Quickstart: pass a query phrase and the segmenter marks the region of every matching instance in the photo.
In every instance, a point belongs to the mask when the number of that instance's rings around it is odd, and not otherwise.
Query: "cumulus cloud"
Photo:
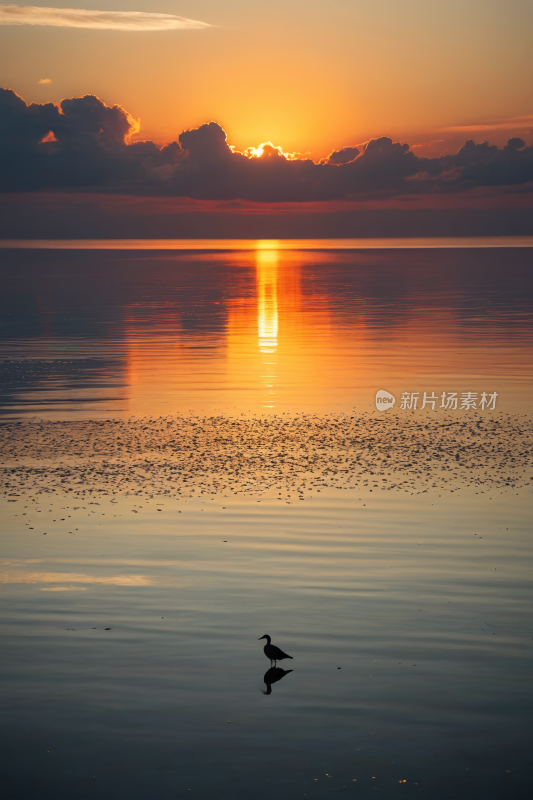
[[[137,173],[126,167],[127,162],[135,158],[128,144],[129,137],[139,129],[139,123],[119,105],[107,106],[98,98],[93,96],[65,99],[57,106],[51,103],[27,105],[24,100],[11,90],[0,89],[0,185],[3,189],[11,187],[21,189],[66,186],[85,186],[104,185],[112,181],[123,182]]]
[[[38,80],[38,84],[45,85],[51,84],[52,82],[50,79],[46,78]]]
[[[396,142],[385,136],[374,138],[362,145],[343,147],[318,164],[304,156],[285,153],[282,148],[268,143],[239,152],[232,147],[223,128],[213,121],[181,133],[178,140],[161,147],[150,141],[132,142],[130,137],[139,130],[139,123],[120,105],[108,106],[96,96],[64,99],[58,105],[33,103],[29,105],[11,89],[0,89],[0,189],[4,191],[24,191],[61,188],[106,187],[106,191],[136,194],[147,193],[204,200],[243,200],[270,203],[370,199],[382,202],[395,196],[460,193],[480,187],[523,186],[523,191],[530,191],[533,180],[533,148],[518,137],[511,138],[503,149],[485,142],[467,141],[457,153],[431,158],[416,156],[405,142]]]
[[[345,147],[338,151],[334,151],[325,159],[323,163],[335,165],[345,164],[355,160],[355,159],[360,153],[359,149],[353,146],[351,147]]]
[[[1,4],[0,9],[0,25],[32,25],[115,30],[126,31],[152,31],[186,29],[200,29],[211,27],[206,23],[168,14],[133,11],[129,12],[107,11],[61,8],[9,5]]]

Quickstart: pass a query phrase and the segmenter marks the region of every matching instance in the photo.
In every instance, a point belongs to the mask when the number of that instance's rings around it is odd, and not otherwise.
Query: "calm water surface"
[[[524,475],[520,485],[417,493],[366,488],[307,490],[303,502],[281,482],[237,493],[229,488],[187,495],[99,492],[96,474],[93,493],[9,489],[9,477],[29,463],[53,467],[53,459],[14,453],[4,462],[0,559],[3,793],[7,798],[282,798],[312,797],[523,798],[530,794],[532,621],[531,462],[517,445],[515,469]],[[5,250],[0,253],[3,381],[0,408],[6,426],[45,418],[60,425],[87,418],[127,420],[178,414],[244,416],[315,414],[327,425],[330,414],[373,414],[375,391],[385,388],[399,399],[394,410],[407,421],[444,419],[444,410],[400,410],[401,393],[498,393],[496,409],[449,410],[452,423],[512,414],[522,432],[531,428],[532,250],[527,248],[300,250],[263,243],[247,251]],[[258,637],[266,633],[294,659],[278,665],[293,672],[271,674]]]
[[[1,250],[1,302],[3,381],[0,409],[4,415],[64,419],[79,416],[160,415],[180,411],[330,411],[373,408],[375,392],[384,388],[399,397],[402,392],[499,392],[499,410],[531,409],[532,291],[532,248],[419,249],[348,251],[283,250],[266,243],[253,249],[216,252],[65,250]]]

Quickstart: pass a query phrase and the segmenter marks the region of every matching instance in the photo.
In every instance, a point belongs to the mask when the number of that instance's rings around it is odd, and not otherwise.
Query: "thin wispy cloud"
[[[38,80],[38,84],[45,85],[51,84],[52,83],[51,79],[45,78]]]
[[[461,133],[490,131],[503,130],[526,129],[533,126],[533,114],[511,118],[507,120],[491,123],[487,123],[448,127],[443,130]]]
[[[167,14],[134,11],[128,12],[25,6],[11,4],[7,5],[0,4],[0,25],[31,25],[128,31],[136,32],[141,31],[154,31],[188,29],[202,29],[210,27],[207,23]]]

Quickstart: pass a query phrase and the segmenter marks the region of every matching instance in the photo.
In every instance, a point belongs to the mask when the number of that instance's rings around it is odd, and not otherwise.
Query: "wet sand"
[[[278,494],[285,502],[306,499],[328,487],[356,490],[365,486],[373,490],[410,493],[473,490],[502,492],[530,485],[533,439],[530,416],[499,413],[489,416],[442,417],[435,415],[307,415],[220,416],[212,417],[176,416],[124,420],[6,423],[0,427],[3,492],[10,497],[36,492],[68,491],[78,498],[100,493],[133,493],[148,497],[169,496],[188,498],[200,494],[226,497],[238,493],[260,497]]]

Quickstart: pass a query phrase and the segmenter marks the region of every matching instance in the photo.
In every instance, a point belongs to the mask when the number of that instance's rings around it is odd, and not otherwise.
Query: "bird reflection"
[[[261,690],[264,695],[270,695],[272,692],[272,684],[279,681],[293,670],[285,670],[281,668],[277,667],[272,667],[267,670],[264,676],[264,682],[267,687],[266,691]]]

